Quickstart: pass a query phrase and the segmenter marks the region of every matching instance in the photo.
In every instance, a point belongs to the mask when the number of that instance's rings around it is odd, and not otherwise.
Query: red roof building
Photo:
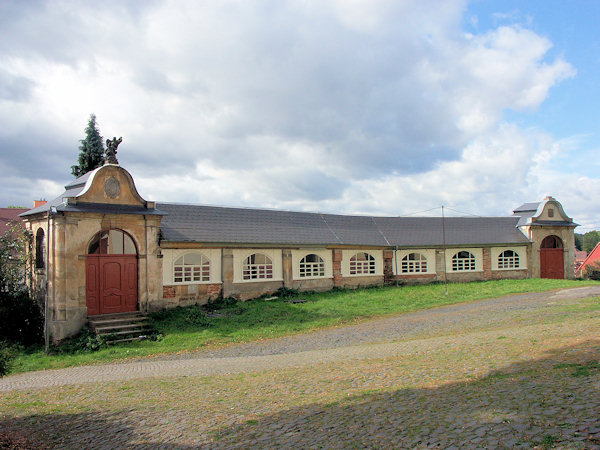
[[[0,208],[0,234],[2,234],[9,230],[11,222],[15,222],[22,223],[22,219],[18,216],[23,213],[29,210],[25,208]]]
[[[588,253],[584,251],[579,250],[575,250],[575,272],[577,273],[578,270],[581,266],[587,257]]]
[[[592,268],[590,267],[596,266],[600,268],[600,241],[595,247],[588,255],[584,261],[576,271],[576,276],[585,276],[587,268]]]

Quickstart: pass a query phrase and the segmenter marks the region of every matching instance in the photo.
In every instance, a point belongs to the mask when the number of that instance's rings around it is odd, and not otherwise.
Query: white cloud
[[[551,41],[521,26],[503,26],[481,34],[466,34],[461,30],[465,5],[464,1],[333,1],[221,2],[169,1],[145,3],[76,4],[64,1],[43,2],[41,8],[11,7],[10,19],[0,23],[0,30],[7,39],[0,46],[0,75],[14,81],[10,99],[0,99],[0,144],[43,155],[35,158],[9,157],[3,149],[0,160],[10,172],[47,180],[50,165],[55,183],[67,183],[88,114],[95,112],[104,137],[124,136],[118,155],[121,163],[132,171],[143,195],[153,200],[176,201],[348,212],[401,213],[443,203],[460,205],[474,212],[503,214],[520,201],[537,200],[539,175],[535,168],[554,158],[556,143],[542,131],[524,130],[503,120],[506,109],[536,111],[556,84],[576,73],[564,59],[547,60]],[[34,197],[38,184],[32,183],[18,195]],[[6,204],[16,190],[0,198]]]

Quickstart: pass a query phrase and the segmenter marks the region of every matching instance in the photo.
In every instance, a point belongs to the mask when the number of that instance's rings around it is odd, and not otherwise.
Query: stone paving
[[[600,287],[587,287],[542,294],[516,295],[370,321],[362,324],[189,355],[24,374],[0,380],[5,399],[0,401],[0,429],[23,430],[36,439],[58,448],[512,448],[517,447],[600,448],[600,315],[597,308],[586,310],[577,299],[600,295]]]

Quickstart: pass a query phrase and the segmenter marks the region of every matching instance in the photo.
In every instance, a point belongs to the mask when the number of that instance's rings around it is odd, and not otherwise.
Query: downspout
[[[149,309],[149,298],[148,275],[148,264],[149,260],[148,249],[148,232],[147,221],[147,217],[144,213],[145,233],[145,253],[146,257],[145,260],[145,279],[146,293],[145,312],[147,313]]]
[[[446,256],[446,243],[445,224],[444,207],[442,204],[441,208],[442,214],[442,222],[443,244],[443,250],[444,272],[445,294],[446,295],[448,295],[447,269]]]
[[[397,255],[398,247],[396,244],[394,253],[395,265],[395,282],[397,288],[398,286],[398,272]]]

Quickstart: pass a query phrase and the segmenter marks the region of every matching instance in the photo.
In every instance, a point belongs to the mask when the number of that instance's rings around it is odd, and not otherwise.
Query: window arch
[[[476,263],[475,256],[471,253],[467,251],[461,251],[452,256],[452,271],[475,271]]]
[[[359,253],[351,257],[350,262],[350,275],[369,274],[375,274],[375,259],[371,254],[364,252]]]
[[[201,254],[197,253],[188,253],[176,259],[173,266],[173,280],[175,283],[190,282],[206,282],[210,281],[210,262],[208,258]]]
[[[40,269],[45,267],[46,246],[44,230],[41,228],[39,228],[36,233],[35,243],[36,249],[35,258],[35,267]]]
[[[244,280],[263,279],[273,279],[273,267],[272,260],[264,254],[260,253],[256,253],[247,257],[244,261],[242,269],[243,278]]]
[[[128,234],[121,230],[117,229],[111,229],[102,231],[95,235],[88,247],[88,254],[137,254],[136,246],[132,238]]]
[[[299,275],[301,278],[310,277],[320,277],[325,276],[325,264],[323,259],[319,256],[315,254],[309,254],[302,258],[299,264]]]
[[[551,235],[544,238],[541,244],[541,248],[563,248],[563,243],[561,239],[557,236],[553,235]]]
[[[519,258],[519,254],[512,250],[504,250],[498,257],[498,269],[512,269],[519,268],[520,264]]]
[[[423,254],[419,253],[410,253],[402,258],[401,265],[401,273],[423,273],[427,272],[427,258]]]

